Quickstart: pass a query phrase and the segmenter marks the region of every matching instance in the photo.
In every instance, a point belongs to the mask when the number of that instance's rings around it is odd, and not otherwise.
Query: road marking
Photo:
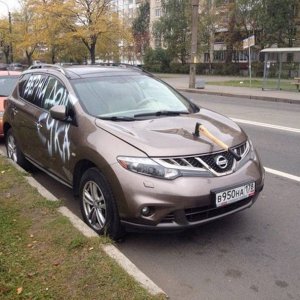
[[[265,123],[258,122],[246,120],[239,119],[233,118],[231,118],[233,121],[239,123],[252,125],[256,126],[269,128],[286,131],[297,133],[300,133],[300,129],[276,125]]]
[[[276,170],[270,168],[264,167],[265,171],[272,174],[287,178],[295,181],[300,182],[300,177],[298,176],[297,176],[287,173]]]

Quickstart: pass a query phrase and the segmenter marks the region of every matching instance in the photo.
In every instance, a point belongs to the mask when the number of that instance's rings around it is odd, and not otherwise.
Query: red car
[[[4,99],[8,97],[11,93],[13,90],[21,72],[15,71],[0,71],[0,137],[3,137],[3,124],[4,104]]]

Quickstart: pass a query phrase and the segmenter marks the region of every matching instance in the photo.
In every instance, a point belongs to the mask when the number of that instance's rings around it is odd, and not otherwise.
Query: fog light
[[[150,207],[146,207],[148,206],[144,207],[143,207],[141,211],[142,215],[145,216],[149,216],[151,212],[151,211]]]

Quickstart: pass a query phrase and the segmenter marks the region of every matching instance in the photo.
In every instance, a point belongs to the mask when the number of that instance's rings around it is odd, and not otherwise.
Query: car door
[[[73,126],[71,123],[53,119],[50,114],[50,109],[56,105],[63,105],[67,107],[70,105],[69,98],[69,92],[65,86],[57,77],[50,75],[47,84],[47,88],[44,93],[42,103],[43,113],[39,115],[38,121],[39,123],[41,136],[45,141],[45,153],[42,159],[44,164],[48,164],[50,172],[67,181],[68,169],[68,165],[71,157],[71,142],[69,133]]]
[[[12,125],[18,144],[22,151],[27,157],[35,162],[39,162],[39,158],[41,153],[42,147],[38,134],[37,117],[41,110],[37,96],[46,80],[47,76],[40,74],[32,74],[28,73],[21,78],[18,85],[18,91],[19,97],[12,100],[13,120]]]

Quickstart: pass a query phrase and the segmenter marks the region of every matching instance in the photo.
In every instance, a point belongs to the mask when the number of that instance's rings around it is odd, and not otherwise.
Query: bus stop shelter
[[[283,55],[289,53],[299,53],[300,55],[300,47],[295,47],[291,48],[267,48],[262,50],[261,53],[264,53],[264,66],[263,81],[263,85],[262,90],[266,90],[266,83],[268,76],[268,71],[270,67],[270,57],[273,53],[277,54],[278,70],[277,86],[277,90],[280,90],[280,84],[282,73],[282,71]],[[299,61],[298,77],[300,77],[300,63]]]

